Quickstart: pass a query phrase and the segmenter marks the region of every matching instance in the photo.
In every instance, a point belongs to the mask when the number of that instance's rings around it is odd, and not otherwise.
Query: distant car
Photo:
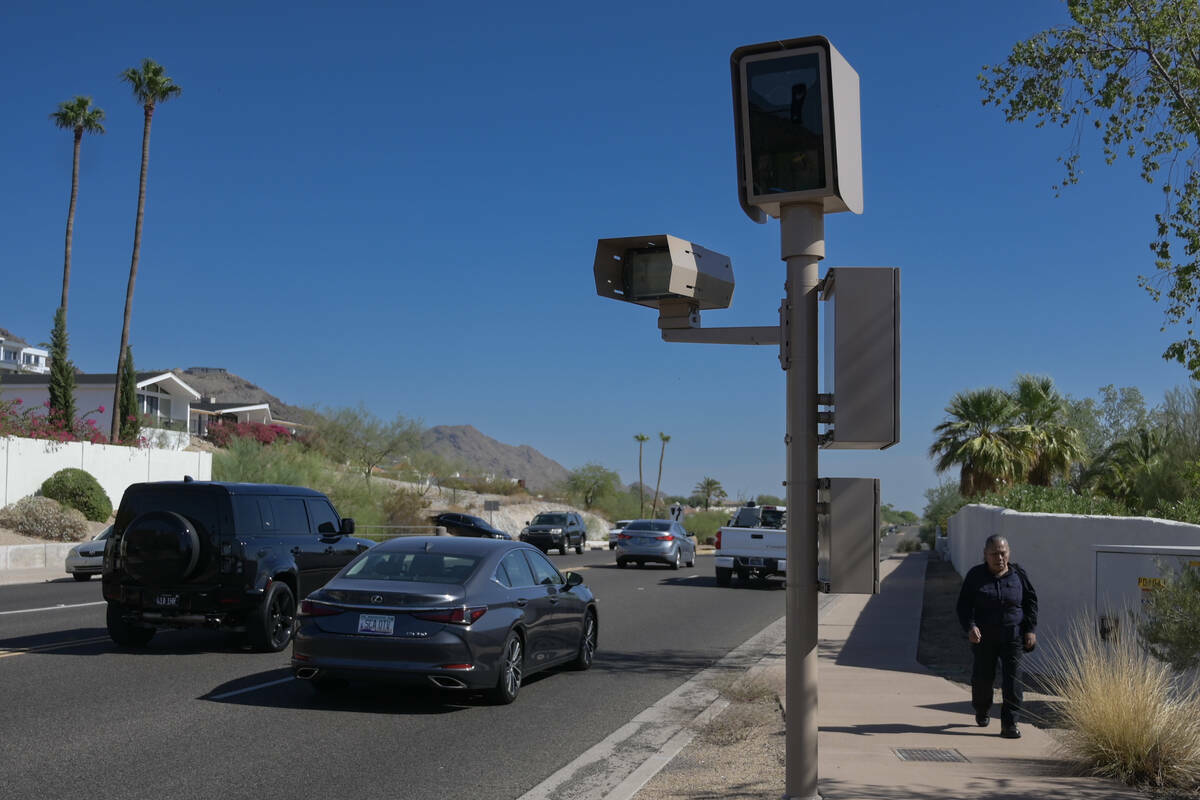
[[[581,515],[576,512],[544,512],[538,514],[527,525],[520,534],[520,540],[531,544],[546,552],[552,549],[558,549],[564,556],[572,546],[577,554],[582,554],[586,539],[587,529]]]
[[[292,673],[323,693],[352,678],[462,690],[484,690],[495,704],[512,703],[529,673],[563,663],[583,671],[591,666],[599,637],[596,600],[577,572],[560,573],[540,550],[520,542],[443,537],[406,537],[381,543],[345,567],[325,586],[302,601],[291,661]]]
[[[609,549],[611,550],[616,547],[619,535],[623,530],[632,520],[619,520],[614,523],[614,527],[610,529],[608,535]]]
[[[112,534],[113,526],[109,525],[90,540],[74,546],[68,553],[65,560],[65,571],[70,574],[78,581],[87,581],[94,575],[101,575],[103,568],[105,543]]]
[[[618,567],[623,567],[632,562],[640,567],[647,563],[663,563],[677,570],[682,563],[689,567],[695,566],[695,541],[689,536],[681,523],[668,520],[634,520],[628,524],[618,536],[616,551],[616,562]]]
[[[511,540],[511,535],[493,526],[486,521],[479,517],[455,512],[446,512],[435,517],[435,524],[446,528],[448,533],[455,536],[487,538]]]

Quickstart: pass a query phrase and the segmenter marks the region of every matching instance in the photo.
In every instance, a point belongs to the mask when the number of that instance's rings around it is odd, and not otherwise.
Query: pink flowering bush
[[[209,425],[207,436],[218,447],[227,447],[232,439],[237,438],[251,439],[263,444],[270,444],[278,440],[288,441],[292,440],[293,436],[290,430],[284,426],[254,422],[234,422],[226,420],[217,420]]]
[[[69,422],[62,419],[60,415],[50,411],[48,400],[43,406],[45,413],[33,408],[22,408],[23,404],[21,397],[11,401],[0,399],[0,436],[12,436],[66,442],[90,442],[96,444],[108,444],[108,439],[90,415],[105,412],[103,405]]]

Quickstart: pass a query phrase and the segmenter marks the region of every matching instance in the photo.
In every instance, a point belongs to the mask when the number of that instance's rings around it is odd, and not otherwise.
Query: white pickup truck
[[[718,586],[729,586],[734,575],[743,585],[752,578],[765,579],[773,575],[786,576],[786,508],[782,506],[765,506],[749,505],[739,509],[728,525],[719,529],[716,539],[715,554],[715,575]]]

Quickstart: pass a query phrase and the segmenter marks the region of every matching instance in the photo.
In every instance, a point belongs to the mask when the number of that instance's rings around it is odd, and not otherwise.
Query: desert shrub
[[[462,487],[478,493],[487,494],[512,495],[522,491],[522,487],[510,479],[502,477],[492,478],[477,477],[464,479]]]
[[[387,494],[382,501],[382,509],[385,515],[386,525],[426,525],[428,521],[425,511],[431,504],[420,491],[414,489],[400,488]]]
[[[113,508],[111,500],[94,476],[84,470],[75,468],[66,468],[55,473],[42,484],[40,491],[43,496],[53,499],[65,506],[78,510],[90,521],[105,521],[112,514]]]
[[[0,510],[0,525],[13,530],[22,535],[53,541],[76,541],[82,539],[88,531],[87,521],[83,514],[76,509],[63,506],[57,501],[48,497],[28,496]]]
[[[706,512],[698,512],[686,515],[683,521],[685,529],[702,542],[715,536],[717,530],[729,520],[729,515],[726,511],[711,510]]]
[[[1139,630],[1151,654],[1182,672],[1200,666],[1200,568],[1191,567],[1168,577],[1165,585],[1150,593],[1143,607],[1143,615]]]
[[[1000,491],[986,494],[973,498],[969,502],[999,506],[1021,512],[1116,516],[1128,516],[1130,512],[1123,504],[1111,498],[1075,493],[1069,487],[1061,486],[1044,487],[1025,484],[1019,484]]]
[[[923,549],[923,542],[917,539],[902,539],[899,543],[896,549],[897,552],[904,553],[910,553],[920,551]]]
[[[1076,619],[1064,636],[1050,642],[1045,679],[1047,690],[1063,699],[1050,721],[1066,754],[1092,774],[1119,779],[1127,783],[1169,789],[1190,789],[1200,783],[1200,715],[1200,682],[1177,682],[1169,665],[1157,660],[1147,651],[1133,631],[1121,629],[1117,637],[1102,641],[1095,616],[1085,615]]]
[[[225,481],[286,484],[315,488],[321,477],[332,465],[319,455],[295,444],[283,441],[264,446],[251,438],[235,437],[230,439],[224,452],[213,454],[213,480]]]

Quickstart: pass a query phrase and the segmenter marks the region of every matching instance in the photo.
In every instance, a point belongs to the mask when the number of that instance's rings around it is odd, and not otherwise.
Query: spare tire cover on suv
[[[200,540],[194,527],[186,518],[175,512],[159,510],[143,513],[130,522],[121,538],[121,553],[127,574],[139,581],[148,584],[168,584],[185,580],[195,570],[200,558]]]

